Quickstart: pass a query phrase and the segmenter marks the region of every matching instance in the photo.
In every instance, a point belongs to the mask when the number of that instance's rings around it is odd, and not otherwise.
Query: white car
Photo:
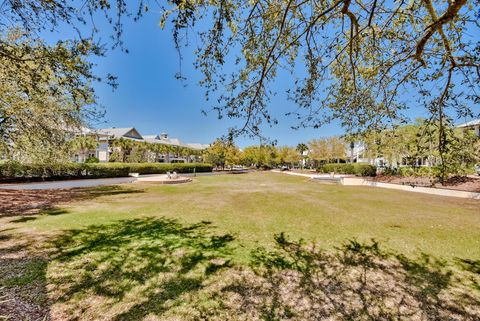
[[[476,166],[474,167],[477,174],[480,175],[480,164],[476,164],[478,165],[474,165]]]

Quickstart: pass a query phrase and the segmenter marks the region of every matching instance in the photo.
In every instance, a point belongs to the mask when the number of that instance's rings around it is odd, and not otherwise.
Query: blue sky
[[[177,137],[186,142],[210,143],[216,138],[226,134],[229,127],[237,123],[226,118],[219,120],[214,112],[206,116],[201,113],[202,108],[208,109],[211,104],[204,99],[204,90],[196,84],[201,75],[192,67],[193,57],[190,47],[185,49],[181,68],[183,75],[187,77],[186,81],[175,80],[175,75],[180,69],[180,61],[172,39],[171,33],[168,29],[162,30],[158,25],[160,15],[153,13],[148,13],[137,23],[127,21],[125,27],[124,41],[129,53],[124,53],[119,50],[109,51],[106,57],[97,59],[96,72],[101,75],[112,73],[118,77],[119,87],[115,90],[104,84],[94,84],[99,102],[106,109],[105,124],[99,126],[135,127],[143,134],[152,134],[166,132],[173,137]],[[280,122],[272,128],[265,128],[265,136],[277,140],[279,145],[295,145],[318,137],[342,134],[343,130],[334,124],[318,129],[311,128],[295,130],[289,128],[297,122],[283,114],[296,108],[294,103],[287,100],[284,90],[291,78],[279,79],[279,92],[270,105],[273,114]],[[247,137],[239,137],[236,141],[238,145],[243,147],[252,144],[258,144],[260,140]]]
[[[117,50],[110,50],[105,57],[94,59],[96,73],[101,76],[110,73],[118,76],[119,86],[115,91],[106,84],[98,83],[94,84],[99,103],[106,110],[105,123],[96,127],[136,127],[142,135],[166,132],[172,137],[176,137],[185,142],[210,143],[216,138],[226,134],[229,127],[236,124],[235,121],[225,118],[219,120],[216,114],[212,113],[206,116],[201,113],[202,108],[208,109],[210,103],[204,100],[204,90],[196,84],[201,75],[192,66],[193,59],[192,48],[187,48],[183,51],[184,57],[181,70],[187,80],[183,82],[175,79],[175,75],[180,69],[180,61],[169,29],[162,30],[158,25],[160,13],[149,12],[139,21],[125,20],[123,40],[129,54]],[[275,90],[279,93],[272,100],[269,107],[271,114],[279,120],[279,124],[271,128],[265,128],[264,133],[267,137],[277,140],[279,145],[295,145],[301,142],[305,143],[314,138],[343,134],[344,130],[334,123],[319,129],[309,128],[294,130],[290,127],[297,124],[295,119],[283,115],[287,112],[295,110],[296,105],[287,99],[285,91],[291,81],[291,76],[279,77]],[[108,24],[100,22],[99,27],[103,39],[107,41],[112,29]],[[239,137],[236,141],[240,147],[259,143],[258,139]],[[51,41],[56,37],[67,37],[67,30],[60,30],[66,32],[47,36]],[[417,111],[414,117],[422,116],[423,111]],[[193,44],[196,38],[191,38]]]

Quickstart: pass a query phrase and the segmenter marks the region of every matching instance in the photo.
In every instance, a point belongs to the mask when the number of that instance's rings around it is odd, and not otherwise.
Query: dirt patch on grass
[[[22,236],[22,238],[16,237],[12,230],[1,230],[0,236],[0,319],[11,320],[49,320],[48,317],[49,310],[46,287],[46,283],[47,255],[40,245],[44,240],[40,237],[34,237]]]
[[[40,190],[10,190],[0,189],[0,198],[2,201],[0,204],[0,216],[6,216],[29,215],[38,214],[40,211],[51,208],[58,204],[73,200],[85,195],[85,191],[78,189]]]
[[[113,186],[105,186],[93,188],[56,189],[54,190],[16,190],[0,189],[0,217],[17,216],[23,216],[34,215],[46,210],[54,210],[60,205],[75,201],[91,199],[103,196],[122,194],[139,193],[143,191],[141,190],[115,185]],[[28,221],[28,218],[23,219]]]

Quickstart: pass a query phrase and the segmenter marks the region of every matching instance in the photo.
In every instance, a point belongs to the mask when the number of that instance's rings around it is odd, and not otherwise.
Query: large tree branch
[[[292,4],[292,0],[288,3],[281,21],[280,29],[275,40],[268,53],[267,58],[264,62],[261,73],[260,79],[256,83],[256,90],[254,96],[251,101],[247,109],[247,115],[246,120],[243,127],[240,132],[245,130],[247,128],[253,112],[253,106],[257,100],[260,94],[265,78],[281,56],[294,44],[302,37],[309,32],[309,31],[318,21],[320,19],[332,11],[336,8],[344,1],[341,0],[337,0],[333,5],[320,13],[314,17],[300,34],[299,34],[290,42],[276,55],[274,55],[274,51],[282,35],[288,13],[289,10]],[[270,59],[272,61],[270,64]]]
[[[262,88],[263,87],[263,83],[267,74],[267,67],[275,49],[283,33],[283,29],[284,29],[289,10],[293,0],[290,0],[287,5],[281,20],[279,31],[275,40],[269,51],[265,60],[263,64],[260,78],[257,83],[257,87],[254,96],[250,102],[249,106],[247,108],[247,117],[244,125],[241,131],[244,131],[247,127],[251,118],[253,111],[253,107],[259,96]]]
[[[457,15],[459,11],[466,2],[468,0],[458,0],[450,2],[448,7],[444,14],[439,18],[437,18],[431,2],[431,0],[423,0],[432,18],[433,22],[431,25],[427,26],[425,33],[422,38],[418,42],[416,48],[416,52],[414,58],[420,62],[425,66],[425,62],[422,56],[426,45],[430,38],[438,31],[441,35],[443,41],[448,55],[453,64],[455,64],[452,54],[450,46],[448,40],[443,32],[442,27],[445,24],[453,20]]]
[[[354,41],[358,36],[358,32],[359,26],[358,21],[355,15],[351,12],[349,8],[351,0],[345,0],[344,5],[341,12],[349,17],[350,21],[350,28],[349,51],[349,58],[352,70],[353,82],[354,90],[357,91],[356,80],[356,76],[355,65],[353,55],[353,49]],[[356,41],[356,51],[358,54],[358,38]]]

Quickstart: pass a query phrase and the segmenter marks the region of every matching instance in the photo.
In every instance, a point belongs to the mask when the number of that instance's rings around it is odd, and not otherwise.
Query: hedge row
[[[319,167],[316,171],[323,173],[329,173],[333,172],[341,174],[350,174],[360,176],[376,176],[376,167],[372,165],[368,164],[358,163],[332,163],[330,164],[325,164]]]
[[[197,172],[212,172],[212,165],[200,163],[118,163],[74,163],[52,164],[22,164],[18,162],[10,161],[8,162],[0,163],[0,181],[51,180],[82,178],[95,178],[126,177],[129,173],[152,174],[162,174],[168,172],[187,173],[191,173],[195,170]]]
[[[383,175],[390,176],[417,177],[430,177],[435,176],[437,170],[433,167],[416,167],[404,166],[406,167],[392,168],[385,168],[382,172]]]
[[[383,175],[390,176],[414,177],[430,177],[439,176],[440,168],[435,166],[429,167],[419,167],[403,166],[396,168],[385,168],[382,172]],[[475,170],[472,168],[460,168],[456,174],[459,175],[463,175],[474,174]]]

